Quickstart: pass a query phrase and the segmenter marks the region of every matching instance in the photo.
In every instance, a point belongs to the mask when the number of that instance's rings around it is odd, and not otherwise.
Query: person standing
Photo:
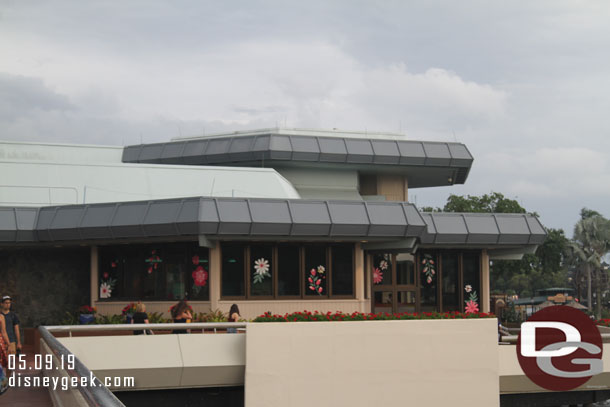
[[[131,323],[134,324],[149,324],[148,316],[146,312],[146,307],[144,303],[138,302],[136,305],[136,312],[133,316]],[[140,335],[145,334],[145,330],[135,330],[133,335]],[[146,334],[152,334],[152,331],[146,329]]]
[[[12,300],[10,296],[6,295],[2,297],[2,309],[1,311],[4,317],[5,322],[5,326],[9,341],[8,348],[8,354],[15,354],[22,349],[19,326],[20,322],[17,314],[11,311]]]
[[[240,312],[237,304],[232,304],[231,309],[230,307],[228,322],[238,322],[241,316],[240,317]],[[226,333],[237,333],[237,329],[235,328],[228,328]]]

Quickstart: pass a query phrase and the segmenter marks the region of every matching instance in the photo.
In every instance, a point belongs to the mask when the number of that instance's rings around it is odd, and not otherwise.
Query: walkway
[[[40,407],[53,407],[53,405],[47,388],[33,388],[15,387],[10,389],[0,397],[0,405],[4,405],[14,407],[29,407],[33,406]],[[41,371],[34,370],[34,352],[32,347],[24,346],[23,350],[26,357],[27,368],[31,367],[33,370],[27,369],[26,373],[21,373],[22,378],[26,376],[40,376],[42,375]]]

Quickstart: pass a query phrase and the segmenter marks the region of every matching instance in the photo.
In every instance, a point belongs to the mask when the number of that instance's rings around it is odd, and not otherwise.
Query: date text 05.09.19
[[[62,370],[66,369],[70,370],[74,370],[75,366],[75,356],[71,354],[65,356],[61,355],[57,358],[50,354],[34,354],[34,362],[33,366],[26,363],[26,358],[24,354],[10,354],[8,357],[8,369],[13,370]]]

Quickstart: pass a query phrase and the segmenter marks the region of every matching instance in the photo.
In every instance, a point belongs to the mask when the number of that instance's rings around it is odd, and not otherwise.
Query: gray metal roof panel
[[[81,237],[84,239],[106,239],[114,237],[110,229],[110,224],[115,211],[117,207],[117,204],[111,204],[87,205],[80,224],[81,230]]]
[[[461,214],[445,214],[446,216],[439,216],[433,213],[432,218],[437,231],[436,242],[439,243],[466,243],[468,234],[468,230]]]
[[[28,242],[36,240],[36,235],[35,231],[37,214],[38,214],[38,209],[34,208],[16,208],[15,211],[17,234],[16,240],[19,242]]]
[[[216,199],[220,223],[218,233],[220,235],[246,235],[250,234],[250,229],[252,224],[252,220],[247,200],[243,199]]]
[[[149,205],[147,213],[142,222],[145,233],[149,236],[170,236],[179,234],[179,231],[176,226],[176,220],[183,203],[179,200],[173,201],[163,201],[153,202]]]
[[[124,147],[122,157],[122,162],[130,163],[134,163],[138,162],[138,160],[142,147],[141,145],[131,145],[133,146],[128,146]]]
[[[183,161],[183,152],[187,143],[185,142],[169,142],[164,144],[165,145],[160,157],[160,162],[166,164],[181,164]]]
[[[193,202],[192,205],[196,205],[199,207],[195,209],[198,212],[197,217],[199,225],[199,232],[203,234],[218,234],[218,230],[220,223],[219,215],[216,200],[212,199],[201,199],[201,201],[197,203]],[[188,210],[189,215],[194,210],[189,208],[190,203],[185,203],[180,216],[186,215]]]
[[[426,160],[426,165],[443,166],[449,166],[451,162],[451,155],[448,147],[446,143],[438,143],[424,142],[423,145],[427,157]]]
[[[320,149],[320,161],[325,162],[345,162],[347,158],[347,151],[344,139],[340,138],[329,138],[319,137],[318,142]]]
[[[469,166],[473,162],[473,158],[468,150],[465,145],[456,143],[447,143],[451,157],[452,157],[450,165],[453,166]]]
[[[271,159],[284,160],[292,160],[292,148],[289,136],[277,135],[271,135],[269,143],[269,156]]]
[[[40,209],[37,220],[36,231],[38,239],[42,241],[47,241],[52,240],[48,230],[58,208],[56,207],[46,207]]]
[[[290,205],[293,222],[292,235],[310,236],[312,235],[327,236],[330,234],[331,224],[331,220],[326,202],[322,201],[291,201]]]
[[[14,208],[0,208],[0,241],[4,241],[13,242],[17,240],[17,223]]]
[[[125,238],[134,237],[144,237],[145,235],[142,225],[142,221],[147,212],[149,202],[126,202],[118,205],[115,212],[110,226],[112,234],[115,237]]]
[[[293,160],[306,161],[319,161],[320,155],[320,148],[317,141],[316,137],[295,136],[291,136],[290,138],[293,152],[292,157]]]
[[[232,161],[249,161],[255,159],[252,147],[255,141],[254,135],[249,137],[242,137],[234,138],[229,148],[229,159]]]
[[[383,204],[375,202],[367,202],[366,205],[371,224],[368,236],[405,236],[407,233],[407,226],[408,224],[402,205],[398,202],[392,205]]]
[[[351,201],[336,202],[330,201],[326,204],[328,205],[332,225],[331,230],[331,235],[338,236],[367,236],[370,223],[366,209],[365,202]]]
[[[399,149],[400,157],[400,164],[407,165],[424,165],[426,162],[426,153],[423,146],[423,142],[411,141],[398,141],[397,144]]]
[[[397,142],[392,140],[371,140],[371,142],[374,154],[374,159],[372,160],[376,163],[389,164],[399,164],[400,160],[400,153],[398,147]]]
[[[252,227],[251,234],[256,235],[269,235],[286,236],[290,234],[292,224],[292,220],[289,207],[287,201],[265,200],[249,200],[249,204],[252,221]]]
[[[143,146],[140,153],[138,158],[138,162],[144,163],[149,162],[159,162],[162,153],[165,145],[165,143],[161,143],[157,144],[147,144]]]
[[[208,140],[196,140],[186,142],[182,149],[181,156],[181,163],[189,165],[197,165],[206,164],[209,160],[209,156],[205,153],[208,145]]]
[[[370,140],[362,139],[344,139],[348,153],[347,160],[348,163],[372,163],[374,154]]]

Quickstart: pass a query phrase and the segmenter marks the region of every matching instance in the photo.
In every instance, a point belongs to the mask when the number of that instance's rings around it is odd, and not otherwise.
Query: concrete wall
[[[399,406],[403,405],[424,406],[499,406],[497,319],[468,320],[380,321],[328,323],[280,323],[250,324],[247,331],[245,399],[247,407],[348,406]]]
[[[164,335],[73,337],[59,338],[57,339],[73,353],[103,382],[105,377],[135,377],[135,388],[122,390],[161,389],[187,387],[198,387],[235,386],[244,384],[245,346],[246,334],[189,334],[183,335]]]

